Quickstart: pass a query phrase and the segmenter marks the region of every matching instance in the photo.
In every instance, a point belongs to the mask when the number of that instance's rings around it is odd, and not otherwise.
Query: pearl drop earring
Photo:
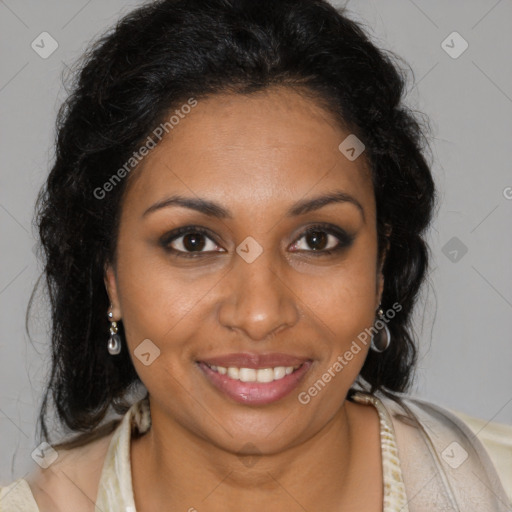
[[[120,336],[118,332],[117,322],[111,320],[110,332],[110,336],[108,342],[108,350],[111,355],[118,355],[121,350],[121,340]],[[108,318],[111,319],[113,318],[112,305],[111,303],[110,309],[108,313]]]

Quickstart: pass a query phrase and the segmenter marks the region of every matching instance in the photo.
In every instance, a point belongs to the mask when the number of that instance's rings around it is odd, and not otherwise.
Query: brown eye
[[[310,231],[305,237],[306,243],[314,250],[324,250],[328,242],[329,235],[322,231]]]
[[[201,251],[205,246],[204,235],[197,233],[191,233],[182,236],[183,240],[181,243],[185,250],[190,251]]]
[[[327,255],[347,247],[351,245],[355,237],[347,233],[343,230],[334,226],[328,225],[327,226],[320,225],[309,228],[294,244],[293,248],[300,251],[309,252],[319,256],[322,255]],[[299,242],[304,239],[303,243]]]
[[[192,257],[199,256],[211,252],[218,252],[218,246],[213,240],[208,231],[200,227],[186,226],[173,231],[162,238],[160,242],[166,251],[173,253],[177,256]]]
[[[207,238],[204,234],[195,232],[191,232],[184,235],[175,238],[169,245],[175,250],[181,252],[202,252],[206,248],[205,252],[210,250],[214,250],[217,246],[213,241],[209,240],[210,244],[208,244]]]

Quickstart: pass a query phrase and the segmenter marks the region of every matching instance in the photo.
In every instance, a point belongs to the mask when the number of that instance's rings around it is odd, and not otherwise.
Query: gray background
[[[433,258],[430,279],[417,310],[416,327],[422,353],[412,394],[484,419],[512,424],[512,272],[510,264],[512,251],[512,63],[512,2],[508,0],[436,1],[389,0],[385,2],[352,0],[348,4],[349,14],[369,27],[376,43],[401,55],[412,67],[415,81],[409,84],[408,104],[430,117],[433,129],[432,144],[435,178],[441,192],[439,212],[429,236]],[[79,57],[90,41],[140,2],[115,0],[48,0],[44,1],[0,0],[1,75],[0,80],[1,137],[0,210],[1,237],[0,298],[0,484],[24,475],[32,463],[30,454],[35,447],[35,422],[49,361],[47,332],[48,312],[40,294],[35,301],[33,329],[34,344],[29,343],[24,327],[26,304],[41,269],[34,254],[35,232],[31,225],[35,198],[52,162],[55,114],[66,94],[60,74]],[[45,30],[58,42],[58,48],[48,59],[42,59],[30,45]],[[440,45],[455,30],[470,44],[467,50],[454,60]],[[447,39],[454,52],[460,48],[460,41]]]

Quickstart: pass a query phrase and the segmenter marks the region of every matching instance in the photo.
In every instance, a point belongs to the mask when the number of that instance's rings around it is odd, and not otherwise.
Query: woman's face
[[[364,363],[368,347],[359,342],[359,352],[353,348],[358,335],[373,324],[383,285],[377,262],[376,212],[372,184],[363,155],[352,162],[337,148],[350,133],[342,131],[322,108],[291,90],[275,88],[249,96],[220,94],[199,102],[144,159],[127,188],[122,207],[116,266],[106,269],[106,283],[114,308],[114,319],[121,317],[134,366],[150,394],[153,424],[168,425],[192,433],[215,445],[236,452],[255,445],[260,453],[270,453],[297,444],[319,432],[343,406],[345,397]],[[204,362],[223,367],[243,368],[235,378],[237,370],[210,370]],[[164,201],[177,196],[188,200],[193,207]],[[338,201],[313,200],[338,194]],[[291,374],[285,368],[306,362]],[[254,378],[273,382],[250,382]],[[316,384],[317,393],[307,391]]]

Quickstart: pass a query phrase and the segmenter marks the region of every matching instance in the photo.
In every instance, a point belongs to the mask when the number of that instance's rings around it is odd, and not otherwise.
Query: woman
[[[410,317],[429,264],[424,235],[435,205],[435,186],[422,148],[423,133],[419,123],[401,103],[405,83],[391,57],[375,47],[359,26],[324,1],[162,0],[133,11],[89,51],[74,90],[58,117],[57,158],[38,203],[38,219],[53,318],[53,366],[40,417],[43,440],[37,470],[0,491],[0,510],[217,511],[349,510],[353,511],[508,510],[507,497],[486,452],[464,423],[436,406],[407,397],[416,355]],[[79,434],[67,442],[51,443],[45,420],[50,396],[63,426]],[[111,422],[104,421],[111,410],[124,416]]]

